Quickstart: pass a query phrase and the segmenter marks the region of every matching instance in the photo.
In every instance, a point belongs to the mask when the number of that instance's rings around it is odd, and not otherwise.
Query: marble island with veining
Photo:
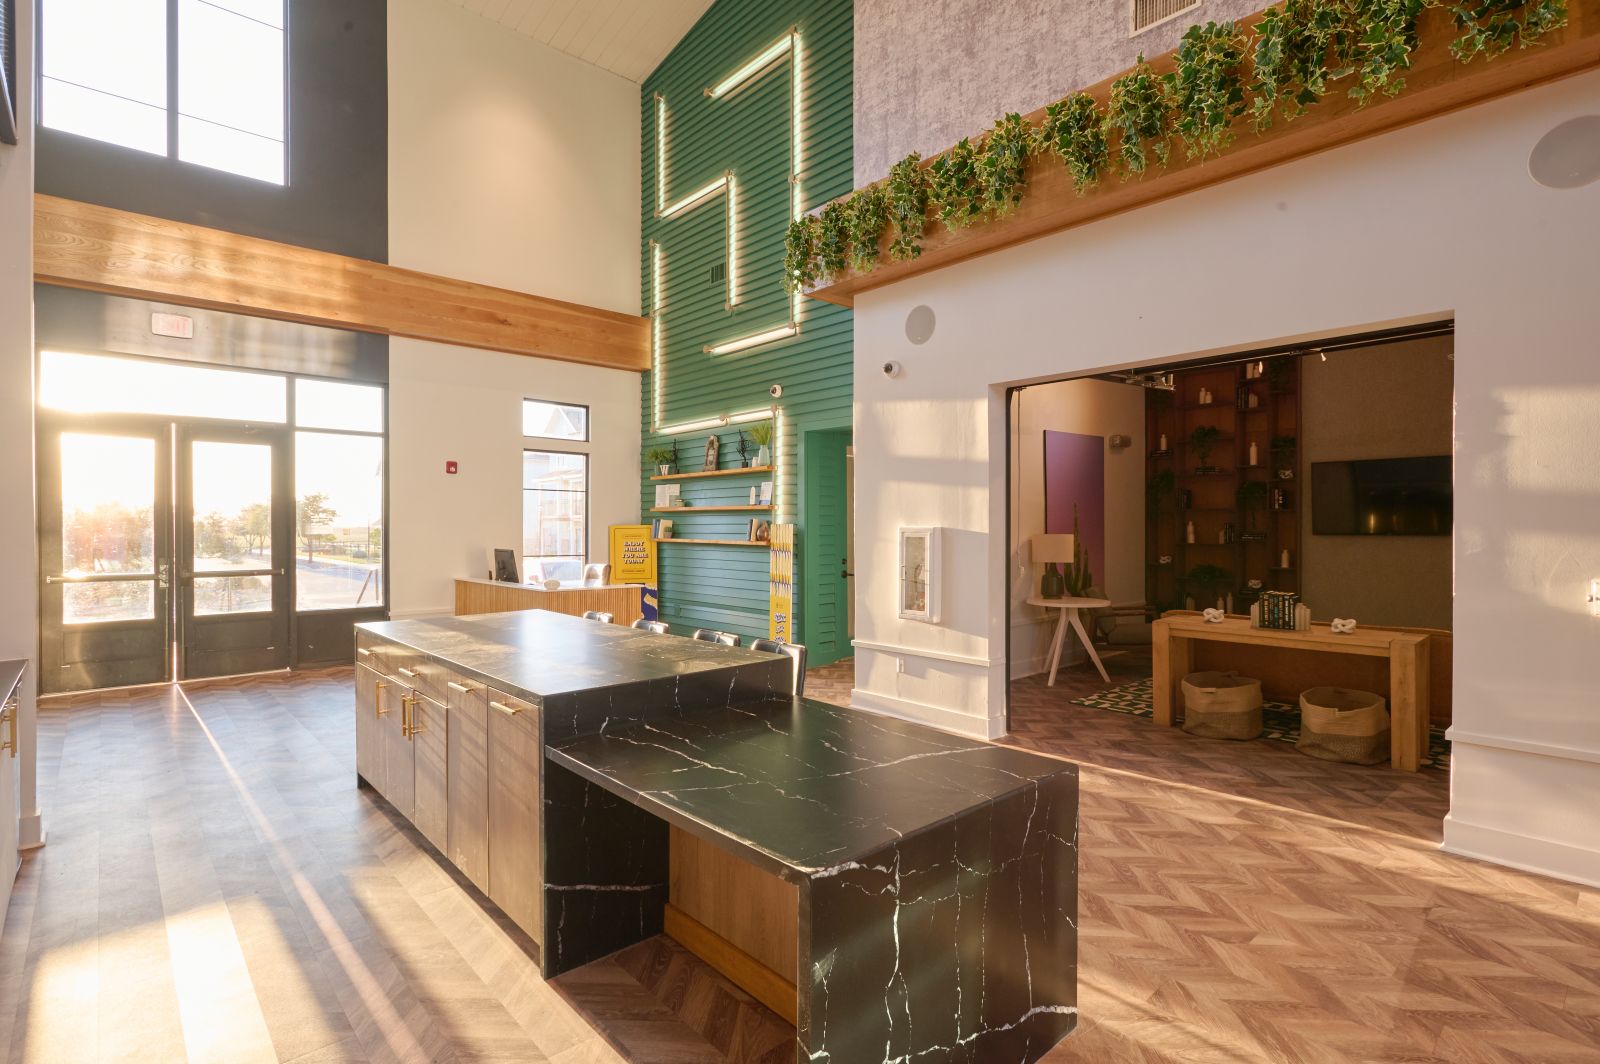
[[[1074,765],[888,718],[791,696],[789,659],[537,612],[360,626],[369,650],[392,638],[388,671],[397,653],[453,674],[459,687],[487,684],[491,731],[536,725],[537,867],[502,866],[537,878],[536,940],[549,978],[661,932],[674,872],[669,867],[669,825],[790,884],[798,907],[795,991],[799,1060],[830,1062],[1028,1062],[1038,1059],[1076,1024],[1076,877],[1077,773]],[[505,759],[489,749],[490,775]],[[455,861],[453,836],[439,848]],[[510,688],[514,705],[493,696]]]

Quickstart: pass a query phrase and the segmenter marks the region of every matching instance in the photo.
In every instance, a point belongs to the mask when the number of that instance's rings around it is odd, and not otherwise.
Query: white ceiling
[[[447,0],[456,5],[636,83],[642,82],[710,6],[713,0]]]

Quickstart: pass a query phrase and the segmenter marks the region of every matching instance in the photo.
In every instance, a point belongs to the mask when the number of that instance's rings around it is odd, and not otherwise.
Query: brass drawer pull
[[[375,694],[374,698],[375,708],[375,717],[381,719],[385,714],[383,703],[382,693],[389,685],[381,681],[375,681]]]
[[[417,677],[417,672],[406,668],[402,667],[397,669],[397,670],[400,675],[409,679]]]
[[[402,698],[402,735],[410,741],[415,734],[414,719],[414,712],[418,699],[413,695],[408,695]]]
[[[450,690],[465,694],[472,694],[474,689],[471,686],[453,681],[447,681],[446,685]]]
[[[515,707],[496,701],[490,701],[490,707],[509,716],[516,716],[522,712],[521,707]]]
[[[4,715],[7,725],[7,738],[0,742],[0,751],[9,750],[13,759],[18,756],[18,718],[20,714],[20,706],[15,700],[6,704],[4,711]]]
[[[364,657],[369,657],[372,653],[372,649],[361,647],[357,647],[357,655]]]

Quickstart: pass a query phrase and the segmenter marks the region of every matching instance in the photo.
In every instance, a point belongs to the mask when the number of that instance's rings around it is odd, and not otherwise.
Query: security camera
[[[902,368],[901,364],[897,361],[888,361],[882,364],[881,370],[885,377],[890,378],[896,378],[901,374]]]
[[[769,391],[769,395],[774,399],[782,397],[783,392],[783,386],[780,384],[775,384],[770,386]]]

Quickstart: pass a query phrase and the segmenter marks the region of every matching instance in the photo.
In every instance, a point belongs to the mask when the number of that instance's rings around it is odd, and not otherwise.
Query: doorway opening
[[[353,621],[381,618],[386,606],[386,390],[383,386],[282,373],[48,349],[40,351],[37,444],[41,578],[41,693],[50,694],[243,674],[350,659]]]
[[[1215,764],[1233,749],[1265,747],[1276,756],[1305,749],[1301,696],[1329,687],[1372,693],[1384,703],[1386,731],[1360,756],[1370,765],[1447,772],[1453,586],[1451,508],[1454,442],[1453,322],[1059,379],[1012,389],[1008,397],[1009,523],[1007,723],[1013,733],[1101,735],[1113,761],[1126,752],[1128,766],[1154,755]],[[1202,728],[1148,730],[1185,719],[1185,675],[1232,673],[1261,685],[1262,723],[1249,744],[1208,741]],[[1289,623],[1310,624],[1305,648],[1289,647],[1263,623],[1262,611],[1288,609]],[[1374,642],[1421,643],[1425,674],[1401,684],[1406,665]],[[1361,637],[1330,641],[1334,619],[1355,620]]]
[[[810,667],[825,666],[853,655],[853,475],[852,434],[847,428],[803,432],[800,439],[803,533],[801,548],[801,627]]]

